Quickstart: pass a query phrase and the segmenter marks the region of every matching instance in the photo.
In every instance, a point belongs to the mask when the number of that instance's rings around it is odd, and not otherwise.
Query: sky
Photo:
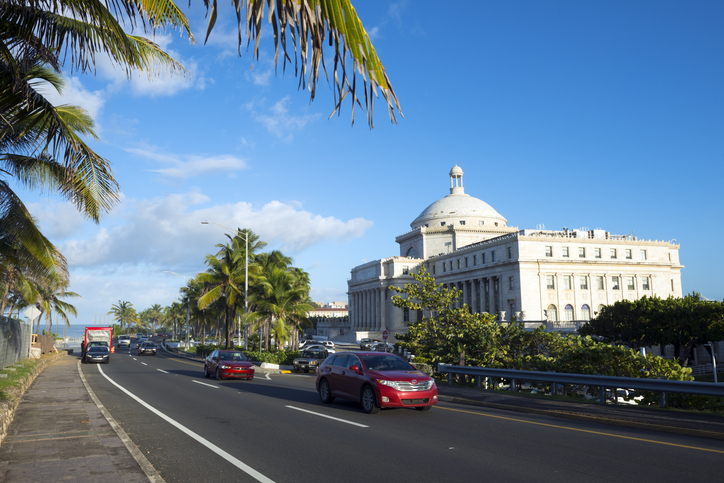
[[[99,140],[89,144],[112,163],[123,200],[96,225],[55,194],[19,191],[44,232],[68,259],[72,290],[83,298],[68,299],[79,311],[72,325],[90,325],[105,321],[113,303],[129,300],[138,311],[156,304],[171,305],[188,278],[206,269],[204,258],[226,240],[223,226],[252,229],[272,249],[279,249],[310,275],[312,299],[319,302],[345,301],[350,270],[363,262],[400,254],[394,238],[410,230],[410,223],[429,205],[449,193],[449,171],[457,163],[464,171],[465,192],[486,202],[518,228],[601,228],[614,234],[633,234],[641,239],[680,243],[683,293],[698,292],[711,299],[724,299],[724,237],[722,184],[724,177],[724,6],[720,0],[676,1],[470,1],[435,10],[445,2],[352,0],[398,96],[403,115],[392,125],[381,98],[376,101],[373,130],[358,107],[353,126],[349,102],[332,119],[333,91],[322,77],[313,103],[290,68],[274,70],[272,30],[264,20],[258,62],[244,46],[238,57],[236,17],[227,2],[219,2],[219,19],[205,46],[206,12],[201,1],[177,3],[188,15],[197,43],[193,45],[177,31],[157,32],[154,40],[189,70],[191,76],[148,79],[143,73],[130,79],[99,55],[95,76],[64,70],[67,86],[62,96],[46,93],[54,102],[81,105],[94,117]]]

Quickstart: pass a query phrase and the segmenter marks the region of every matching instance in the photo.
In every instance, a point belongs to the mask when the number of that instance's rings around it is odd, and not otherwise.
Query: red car
[[[255,371],[255,367],[246,357],[242,352],[233,350],[215,350],[205,359],[204,373],[204,377],[209,377],[213,373],[218,381],[225,378],[245,378],[249,380],[253,379]]]
[[[421,411],[429,410],[438,401],[438,391],[433,379],[420,371],[397,355],[377,352],[339,352],[328,357],[318,369],[316,384],[322,403],[330,403],[337,397],[361,402],[365,413],[377,413],[382,408],[412,407]]]

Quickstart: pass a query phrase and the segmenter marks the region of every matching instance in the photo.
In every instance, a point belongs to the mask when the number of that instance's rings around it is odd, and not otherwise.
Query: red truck
[[[113,329],[110,327],[86,327],[84,339],[84,355],[90,346],[91,347],[101,345],[107,347],[110,352],[115,352],[112,343],[112,333]]]

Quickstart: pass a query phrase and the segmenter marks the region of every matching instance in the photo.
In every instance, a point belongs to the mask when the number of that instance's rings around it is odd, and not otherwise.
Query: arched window
[[[594,313],[594,317],[601,313],[601,312],[604,307],[604,305],[602,304],[598,306],[597,311],[598,312]]]
[[[581,319],[586,321],[590,320],[590,307],[586,304],[584,304],[581,308]]]
[[[552,304],[548,306],[547,311],[547,321],[550,322],[554,322],[558,320],[558,318],[557,309],[555,305]]]
[[[573,306],[569,304],[565,306],[565,308],[564,313],[566,322],[567,321],[573,321],[574,319],[574,311]]]
[[[415,247],[410,247],[407,252],[407,257],[415,258],[419,258],[418,253]]]

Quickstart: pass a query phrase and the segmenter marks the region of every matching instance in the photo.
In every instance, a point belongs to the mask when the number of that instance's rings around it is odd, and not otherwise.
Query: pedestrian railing
[[[618,389],[650,391],[660,393],[660,407],[667,407],[667,393],[689,394],[718,397],[724,397],[724,384],[720,384],[701,382],[605,376],[517,370],[438,364],[438,373],[447,374],[447,381],[450,386],[453,382],[453,374],[475,377],[475,387],[482,387],[482,378],[495,378],[511,380],[511,389],[516,391],[521,381],[533,381],[551,383],[553,395],[557,393],[557,384],[582,385],[599,388],[599,399],[602,404],[606,404],[606,389],[610,390],[615,394]]]

